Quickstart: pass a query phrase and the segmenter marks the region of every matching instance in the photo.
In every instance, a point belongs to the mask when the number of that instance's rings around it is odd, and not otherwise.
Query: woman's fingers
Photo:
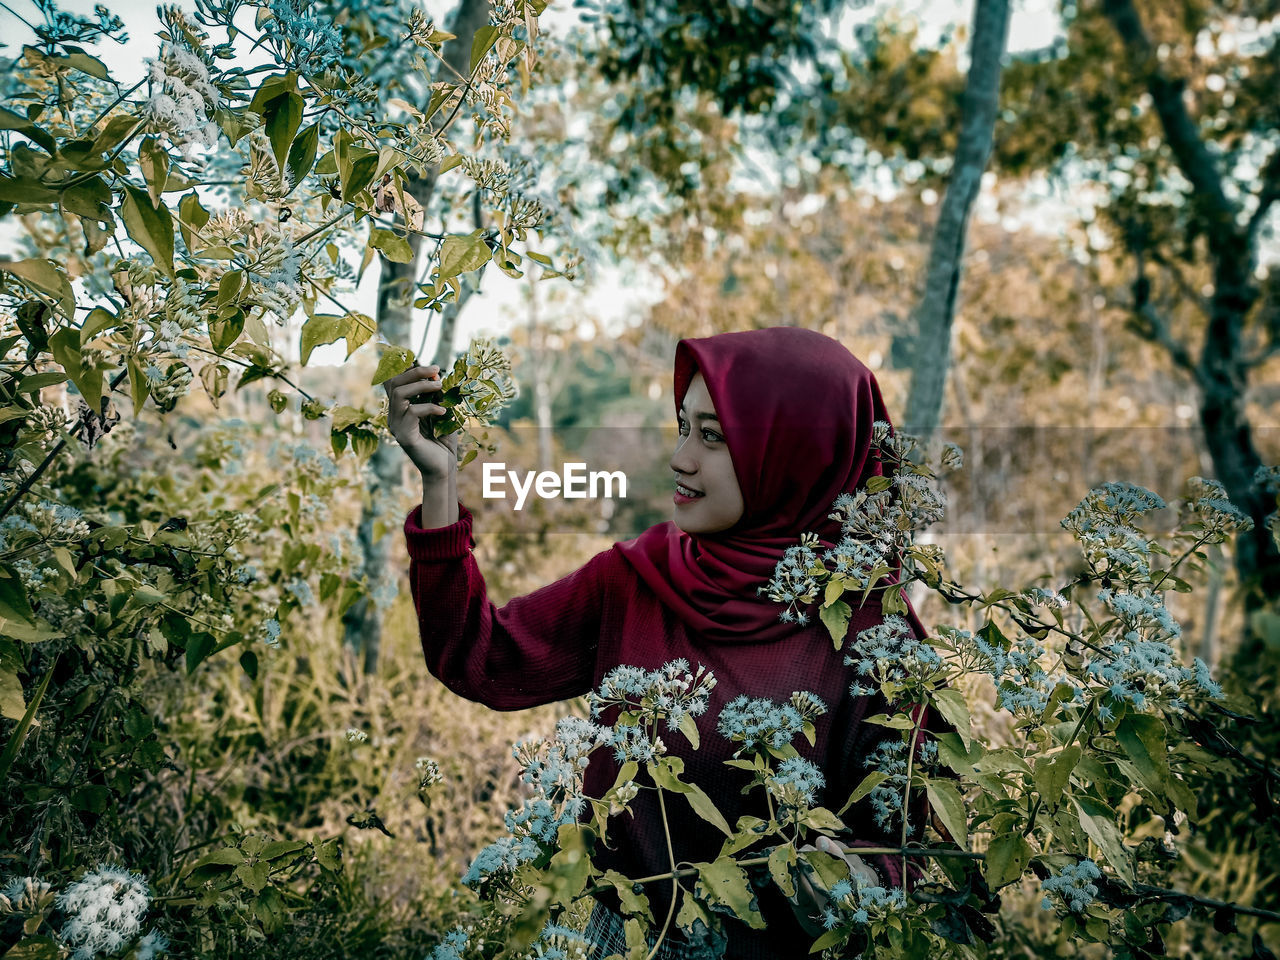
[[[440,378],[439,368],[436,364],[427,367],[415,366],[383,382],[383,386],[389,398],[395,399],[401,388],[415,386],[420,393],[421,385],[430,382],[439,382]],[[411,393],[402,396],[412,396],[416,394]]]

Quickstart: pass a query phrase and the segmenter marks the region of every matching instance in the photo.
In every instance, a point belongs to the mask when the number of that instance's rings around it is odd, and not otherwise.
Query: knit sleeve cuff
[[[439,562],[462,559],[475,547],[475,541],[472,531],[473,514],[459,501],[458,505],[459,517],[457,521],[444,527],[425,529],[421,526],[421,504],[416,504],[406,517],[404,531],[408,552],[412,560],[424,562]]]

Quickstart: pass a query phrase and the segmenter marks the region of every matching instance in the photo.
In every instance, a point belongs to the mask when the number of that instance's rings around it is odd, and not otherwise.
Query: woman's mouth
[[[677,504],[682,504],[691,502],[704,496],[703,492],[694,490],[685,486],[678,482],[675,485],[675,492],[673,496],[673,501]]]

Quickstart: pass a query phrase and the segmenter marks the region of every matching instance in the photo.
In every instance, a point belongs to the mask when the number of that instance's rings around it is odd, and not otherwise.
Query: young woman
[[[772,578],[776,564],[804,531],[816,532],[827,548],[841,540],[840,522],[829,518],[833,500],[883,472],[873,441],[874,421],[889,421],[873,374],[840,343],[814,331],[782,327],[681,340],[675,350],[674,395],[680,438],[669,464],[673,472],[673,519],[600,553],[564,579],[497,607],[487,599],[485,582],[473,555],[472,516],[456,495],[456,442],[431,441],[419,431],[420,420],[445,413],[443,406],[409,401],[440,389],[438,367],[416,367],[387,382],[390,429],[423,475],[423,501],[404,521],[412,588],[428,669],[455,694],[499,710],[521,709],[583,695],[620,663],[653,670],[678,657],[712,670],[718,680],[708,710],[698,719],[701,747],[693,752],[682,737],[665,738],[669,752],[684,759],[686,779],[700,785],[732,825],[743,814],[768,817],[760,791],[741,795],[748,774],[725,766],[734,746],[715,732],[720,709],[739,694],[782,701],[801,689],[817,694],[830,710],[816,721],[816,744],[796,741],[800,753],[823,769],[827,791],[818,800],[838,809],[867,772],[864,760],[890,732],[862,720],[887,708],[882,698],[850,694],[852,676],[815,612],[805,625],[780,619],[780,606],[757,591]],[[757,894],[768,928],[759,932],[726,917],[727,957],[776,960],[802,955],[816,932],[821,896],[806,888],[793,906],[771,885]],[[634,878],[670,870],[657,799],[643,790],[633,803],[634,815],[610,820],[611,849],[597,860]],[[722,838],[683,803],[667,804],[677,861],[699,862],[716,858]],[[845,855],[852,869],[885,887],[901,885],[901,858]],[[857,805],[846,816],[845,846],[897,844]],[[605,957],[621,945],[621,920],[608,904],[597,906],[588,935],[609,942],[595,955]],[[596,751],[585,775],[587,794],[599,797],[612,786],[618,767],[606,751]],[[883,620],[875,593],[851,618],[850,636]],[[651,883],[648,890],[655,918],[666,917],[671,888]],[[658,957],[694,956],[674,929]],[[926,634],[912,611],[907,617],[921,638]],[[823,849],[841,851],[823,837]]]

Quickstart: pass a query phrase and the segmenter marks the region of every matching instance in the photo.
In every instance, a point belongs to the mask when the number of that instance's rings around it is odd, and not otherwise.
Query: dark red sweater
[[[496,710],[519,710],[579,696],[591,691],[609,670],[624,663],[652,670],[678,657],[709,668],[718,679],[707,712],[697,719],[702,746],[695,752],[682,735],[663,735],[670,753],[684,758],[686,779],[701,785],[731,825],[744,813],[768,819],[761,790],[742,796],[748,774],[724,765],[734,747],[715,731],[724,704],[739,694],[782,701],[799,689],[817,694],[830,710],[816,721],[815,747],[797,737],[797,751],[822,769],[828,785],[819,802],[838,810],[867,772],[861,760],[882,740],[899,734],[862,719],[887,708],[881,698],[850,696],[851,672],[818,619],[785,640],[763,643],[710,643],[689,631],[658,599],[614,548],[603,550],[572,574],[499,607],[488,600],[485,581],[473,555],[472,514],[460,502],[458,522],[439,529],[423,530],[418,505],[407,516],[404,529],[410,559],[410,580],[427,667],[452,692]],[[637,878],[669,870],[656,795],[643,790],[632,805],[636,815],[611,818],[603,865]],[[809,940],[774,887],[760,891],[760,907],[770,926],[761,933],[728,919],[731,958],[776,960],[805,954]],[[716,858],[724,837],[677,797],[667,803],[677,861],[707,861]],[[864,800],[844,815],[853,840],[876,845],[896,845],[899,838],[877,828]],[[612,786],[619,768],[607,748],[595,752],[584,777],[587,794],[599,797]],[[882,620],[878,603],[870,600],[851,620],[853,634]],[[900,884],[900,858],[868,858],[889,883]],[[668,885],[650,884],[648,892],[659,923],[666,914]]]

